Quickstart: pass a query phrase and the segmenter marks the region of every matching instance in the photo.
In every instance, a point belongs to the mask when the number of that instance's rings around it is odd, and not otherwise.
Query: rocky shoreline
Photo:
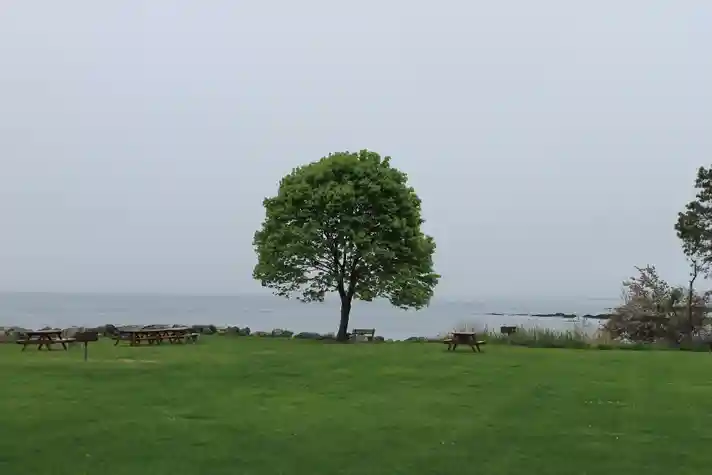
[[[183,325],[179,324],[169,325],[158,325],[160,324],[117,326],[108,324],[96,327],[79,327],[59,328],[45,327],[38,330],[53,330],[62,331],[62,338],[72,338],[79,332],[96,332],[103,337],[111,337],[124,330],[173,328],[187,326],[195,333],[203,335],[212,335],[228,337],[275,338],[326,341],[336,341],[335,333],[301,332],[297,333],[284,329],[274,329],[270,331],[253,331],[248,327],[239,327],[235,326],[219,327],[212,325]],[[13,343],[24,338],[24,334],[32,330],[20,327],[0,327],[0,343]],[[430,337],[414,336],[403,339],[389,339],[376,335],[372,340],[376,342],[393,342],[397,341],[414,342],[439,342],[443,340],[439,337]],[[355,341],[365,340],[365,337],[355,337],[351,338]]]
[[[492,312],[484,314],[490,316],[505,316],[528,317],[546,317],[570,319],[574,319],[578,318],[587,319],[606,320],[610,318],[611,314],[604,313],[600,314],[586,314],[582,316],[572,313],[564,313],[560,312],[554,313],[533,314],[529,313],[504,313]]]
[[[40,330],[61,330],[63,338],[71,338],[79,331],[94,331],[105,337],[113,336],[122,330],[150,328],[190,327],[194,333],[209,335],[262,337],[273,338],[289,338],[309,340],[335,340],[334,333],[302,332],[297,333],[284,329],[274,329],[270,331],[253,331],[248,327],[240,327],[234,326],[218,327],[214,325],[185,325],[181,324],[167,325],[158,324],[117,326],[110,324],[94,327],[81,327],[57,328],[45,327]],[[611,314],[587,314],[579,317],[577,314],[560,312],[535,314],[529,313],[504,313],[492,312],[484,314],[489,316],[514,317],[538,317],[549,318],[607,320]],[[32,330],[16,326],[6,327],[0,327],[0,343],[12,343],[22,338],[25,333]],[[408,341],[412,342],[441,341],[440,337],[413,336],[402,339],[386,339],[381,336],[375,336],[374,341]]]

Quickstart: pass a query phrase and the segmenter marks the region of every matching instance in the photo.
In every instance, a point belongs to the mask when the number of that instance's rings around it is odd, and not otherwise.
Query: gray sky
[[[643,0],[582,2],[563,0],[476,1],[366,0],[355,2],[316,1],[59,1],[4,0],[0,15],[0,290],[232,293],[260,291],[250,277],[255,258],[250,241],[263,216],[262,197],[275,193],[278,180],[293,167],[335,151],[368,148],[394,157],[423,199],[427,231],[436,237],[440,296],[476,298],[511,295],[614,297],[634,266],[653,262],[673,282],[684,281],[687,271],[672,227],[678,211],[692,195],[696,167],[712,162],[712,1]]]

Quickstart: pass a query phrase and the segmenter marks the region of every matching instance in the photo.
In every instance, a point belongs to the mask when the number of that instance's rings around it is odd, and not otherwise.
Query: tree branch
[[[355,294],[356,286],[358,279],[357,267],[360,261],[360,256],[354,256],[350,270],[348,295],[351,299]]]

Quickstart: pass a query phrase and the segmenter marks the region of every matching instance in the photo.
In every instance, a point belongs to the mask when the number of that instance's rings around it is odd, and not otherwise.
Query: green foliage
[[[694,263],[700,266],[702,270],[708,270],[712,259],[712,168],[699,167],[695,183],[695,187],[697,191],[696,197],[686,205],[685,210],[679,213],[675,228],[677,235],[681,239],[685,255]]]
[[[433,269],[434,240],[421,232],[421,202],[413,189],[407,185],[407,175],[391,166],[389,157],[382,158],[376,153],[364,150],[357,153],[335,153],[307,165],[295,169],[281,180],[277,195],[264,200],[266,218],[253,239],[258,259],[252,276],[281,296],[295,296],[304,301],[322,301],[328,291],[337,291],[348,314],[352,298],[370,301],[376,298],[387,298],[393,305],[403,308],[420,308],[428,304],[439,278]]]

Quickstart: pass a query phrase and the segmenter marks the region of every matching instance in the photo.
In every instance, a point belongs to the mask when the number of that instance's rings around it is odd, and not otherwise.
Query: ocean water
[[[96,326],[109,323],[117,325],[140,324],[203,324],[248,326],[253,330],[268,331],[275,328],[285,328],[293,331],[336,332],[339,321],[339,302],[334,300],[321,303],[305,303],[268,295],[203,296],[169,295],[15,293],[0,293],[0,326],[19,326],[27,328],[85,326]],[[466,323],[480,329],[497,329],[502,325],[546,328],[558,330],[581,329],[594,332],[601,322],[593,320],[579,321],[552,317],[536,317],[516,315],[526,313],[575,313],[579,315],[603,313],[618,303],[616,299],[531,299],[524,301],[494,299],[470,302],[434,299],[430,306],[418,311],[405,311],[392,307],[386,302],[354,302],[350,322],[350,328],[376,328],[377,334],[389,338],[406,338],[410,336],[433,336],[446,332],[455,326]],[[508,315],[488,315],[488,313],[504,313]]]

